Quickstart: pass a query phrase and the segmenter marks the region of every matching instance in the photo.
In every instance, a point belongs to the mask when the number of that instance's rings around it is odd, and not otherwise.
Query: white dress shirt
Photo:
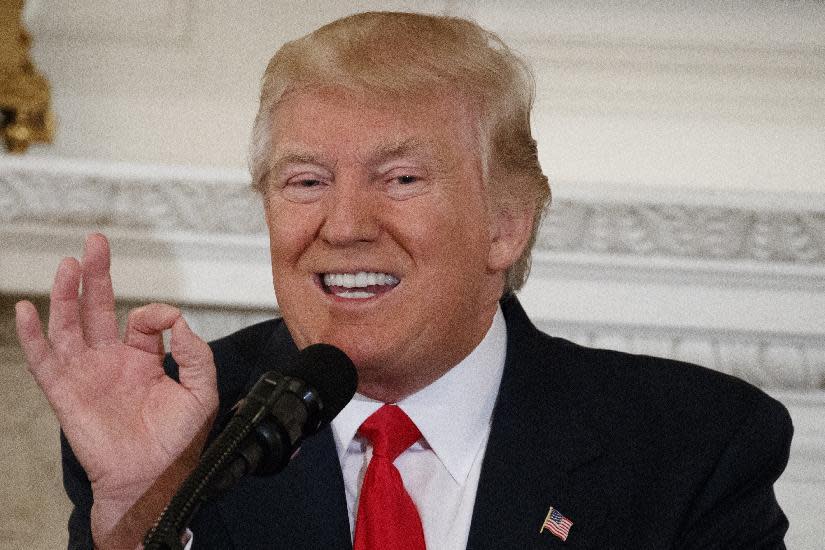
[[[467,357],[433,383],[397,403],[421,431],[423,437],[395,460],[405,486],[420,514],[427,548],[435,550],[457,550],[466,548],[480,473],[490,428],[492,414],[504,366],[507,339],[505,321],[499,308],[485,337]],[[344,479],[351,531],[353,534],[359,494],[372,451],[367,441],[356,433],[362,422],[384,404],[357,394],[332,422],[332,428]]]

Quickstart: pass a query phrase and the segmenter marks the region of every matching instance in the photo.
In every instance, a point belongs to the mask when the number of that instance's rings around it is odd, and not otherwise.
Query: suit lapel
[[[331,430],[328,428],[305,442],[297,455],[281,473],[268,477],[248,477],[243,479],[234,490],[218,503],[221,518],[227,529],[233,547],[238,549],[273,548],[288,543],[289,548],[297,550],[324,548],[347,550],[351,549],[349,523],[343,483]]]
[[[579,414],[576,399],[579,389],[576,384],[571,384],[571,377],[578,377],[575,366],[551,339],[541,334],[531,323],[513,296],[502,300],[508,331],[507,358],[481,474],[468,544],[468,549],[519,548],[593,548],[599,546],[598,533],[607,511],[598,469],[604,458],[596,435]],[[539,532],[551,505],[573,522],[566,543],[546,530]]]

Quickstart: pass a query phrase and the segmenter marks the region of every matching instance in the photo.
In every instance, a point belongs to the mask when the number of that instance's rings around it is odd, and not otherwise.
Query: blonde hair
[[[253,186],[262,193],[266,190],[271,150],[272,113],[285,93],[311,86],[332,85],[358,92],[414,100],[438,91],[460,92],[477,107],[478,144],[484,182],[496,207],[515,212],[533,209],[533,225],[530,239],[521,256],[505,275],[506,291],[516,291],[523,285],[529,273],[532,249],[543,213],[550,200],[550,185],[539,164],[536,143],[531,134],[530,115],[533,99],[533,78],[525,63],[515,55],[499,37],[468,20],[452,17],[407,13],[369,12],[349,16],[325,25],[308,35],[283,45],[270,60],[263,77],[259,111],[254,122],[249,158]]]

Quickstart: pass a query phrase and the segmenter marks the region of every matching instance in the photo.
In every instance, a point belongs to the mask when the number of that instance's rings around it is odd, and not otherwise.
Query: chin
[[[383,349],[377,349],[362,345],[361,343],[345,342],[336,342],[334,341],[330,343],[341,349],[352,360],[358,371],[360,377],[369,379],[376,378],[383,378],[392,372],[397,370],[397,355]]]
[[[331,344],[336,346],[346,353],[348,357],[352,360],[359,372],[364,371],[373,371],[381,367],[386,368],[388,358],[388,354],[379,352],[351,342],[338,342],[332,341]]]

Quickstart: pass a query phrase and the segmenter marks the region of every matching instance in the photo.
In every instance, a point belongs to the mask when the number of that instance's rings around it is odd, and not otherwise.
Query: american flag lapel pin
[[[553,507],[550,507],[540,530],[541,534],[546,529],[552,533],[555,536],[563,541],[566,541],[573,523],[570,519],[565,516]]]

